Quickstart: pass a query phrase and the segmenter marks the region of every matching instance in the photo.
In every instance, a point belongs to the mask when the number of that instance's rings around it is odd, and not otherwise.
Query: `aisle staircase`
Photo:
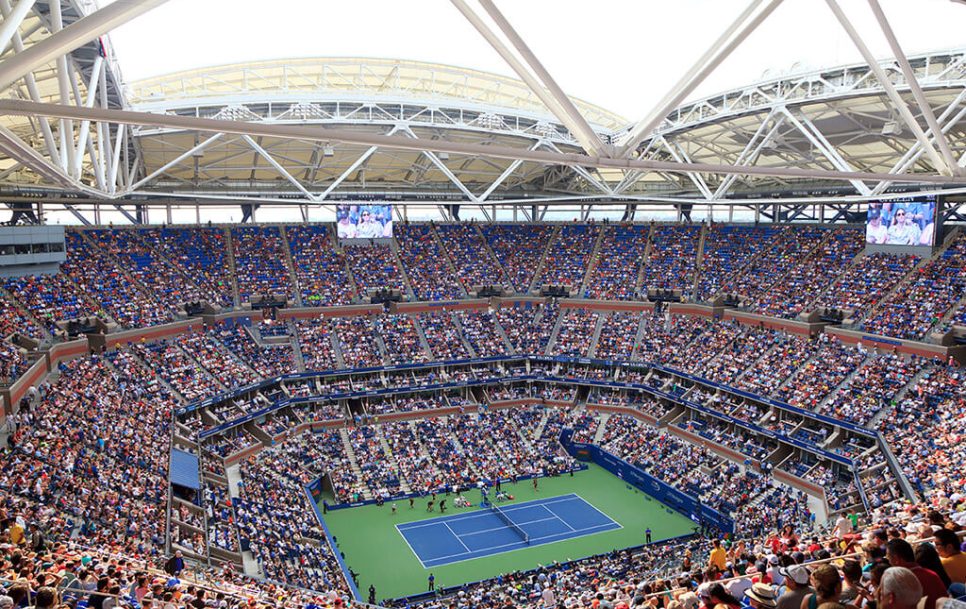
[[[595,323],[594,329],[591,336],[587,352],[587,357],[592,358],[596,357],[596,352],[604,322],[604,315],[598,314]]]
[[[546,263],[547,257],[559,237],[561,230],[561,225],[556,225],[542,253],[527,290],[528,294],[534,291],[540,284],[540,279]]]
[[[363,476],[362,471],[358,464],[358,459],[356,454],[352,447],[347,428],[341,428],[339,431],[342,441],[345,454],[349,461],[350,470],[357,478],[357,487],[365,499],[371,499],[372,495],[367,486],[363,481]]]
[[[587,269],[579,286],[578,293],[578,297],[584,297],[589,286],[594,273],[599,262],[601,248],[607,232],[613,228],[611,225],[602,225],[595,240],[590,254],[587,260]]]
[[[283,256],[290,280],[290,285],[293,291],[294,298],[297,306],[302,307],[303,304],[301,292],[295,268],[294,260],[291,249],[286,230],[284,225],[278,225],[278,229],[280,236],[280,240],[283,251]]]

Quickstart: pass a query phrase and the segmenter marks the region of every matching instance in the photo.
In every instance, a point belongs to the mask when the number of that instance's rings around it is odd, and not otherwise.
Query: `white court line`
[[[404,523],[396,526],[400,531],[413,529],[436,525],[440,519],[447,519],[448,522],[453,522],[472,519],[492,515],[489,510],[480,509],[470,513],[454,515],[449,517],[443,516],[426,521],[415,521],[412,523]],[[570,494],[547,500],[533,500],[504,508],[504,507],[499,508],[505,513],[515,511],[544,504],[550,504],[571,501],[576,498],[582,500],[577,494]]]
[[[449,524],[445,522],[442,523],[457,540],[463,547],[468,553],[473,553],[465,544],[462,540],[460,535],[459,535],[454,531],[450,528]]]
[[[582,535],[574,536],[569,532],[564,532],[535,538],[531,538],[531,542],[567,535],[566,539],[574,539]],[[579,530],[580,533],[611,526],[617,524],[612,530],[618,530],[624,528],[613,520],[611,523],[599,525]],[[495,549],[519,545],[523,547],[527,547],[523,541],[488,547],[475,552],[488,552]],[[460,560],[452,561],[446,561],[446,565],[458,563],[485,557],[500,553],[501,552],[483,554]],[[455,554],[434,558],[427,561],[431,563],[449,558],[463,556],[467,553],[457,553]],[[430,567],[441,566],[441,565],[430,564]]]
[[[572,532],[576,532],[576,529],[575,529],[565,521],[557,514],[555,512],[544,506],[542,506],[546,512],[552,515],[553,519],[559,520],[562,523]],[[546,520],[551,520],[549,519],[543,519]]]
[[[466,533],[459,534],[460,537],[467,537],[480,534],[503,530],[509,528],[504,523],[501,527]],[[545,518],[519,523],[515,521],[513,522],[519,526],[532,523],[540,522],[558,519],[560,518],[555,517],[549,518]]]
[[[617,522],[610,517],[605,513],[596,507],[591,503],[585,499],[576,494],[574,495],[584,503],[590,507],[595,511],[612,522]]]
[[[403,538],[407,545],[416,557],[419,562],[424,569],[428,568],[422,560],[419,555],[414,549],[400,529],[398,523],[395,527],[399,533]]]

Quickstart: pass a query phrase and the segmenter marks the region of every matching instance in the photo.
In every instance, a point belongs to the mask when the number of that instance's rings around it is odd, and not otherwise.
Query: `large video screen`
[[[392,205],[380,205],[336,205],[336,216],[337,234],[340,239],[349,239],[358,238],[362,239],[389,238],[393,237],[392,216]]]
[[[866,242],[872,244],[911,246],[933,246],[935,238],[936,202],[935,197],[919,197],[877,202],[870,202],[867,217]]]

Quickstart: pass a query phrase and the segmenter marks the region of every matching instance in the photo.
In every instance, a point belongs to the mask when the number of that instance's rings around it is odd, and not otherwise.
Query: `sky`
[[[451,64],[513,76],[513,72],[448,0],[359,0],[351,3],[316,0],[172,0],[110,33],[126,81],[192,68],[246,61],[292,57],[387,57]],[[497,4],[565,92],[633,119],[641,119],[746,6],[749,0],[497,0]],[[696,99],[779,75],[861,61],[861,57],[823,0],[786,0],[690,97]],[[966,3],[949,0],[879,0],[907,54],[966,46]],[[838,0],[877,57],[891,56],[866,0]]]

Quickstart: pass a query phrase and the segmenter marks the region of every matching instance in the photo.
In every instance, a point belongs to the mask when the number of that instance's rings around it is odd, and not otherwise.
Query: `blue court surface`
[[[576,494],[570,494],[546,499],[499,505],[502,512],[530,539],[526,542],[522,536],[489,509],[396,525],[397,529],[425,568],[429,568],[588,535],[623,527]]]

